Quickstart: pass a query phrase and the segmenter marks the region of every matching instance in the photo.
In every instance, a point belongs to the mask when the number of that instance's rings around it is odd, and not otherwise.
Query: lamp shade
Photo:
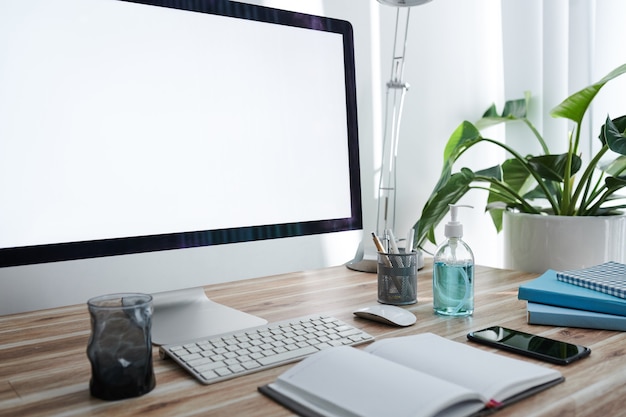
[[[378,0],[378,2],[385,5],[401,7],[410,7],[419,5],[427,3],[433,0]]]

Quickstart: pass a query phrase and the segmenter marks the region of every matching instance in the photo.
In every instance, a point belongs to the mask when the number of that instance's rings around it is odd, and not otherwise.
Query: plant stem
[[[573,175],[571,175],[573,154],[573,148],[572,136],[570,132],[569,137],[568,150],[564,172],[563,185],[562,206],[562,214],[566,215],[570,214],[570,208],[572,197],[572,187]],[[578,133],[578,126],[577,131]]]
[[[541,212],[530,204],[514,190],[502,183],[489,177],[480,176],[476,176],[475,179],[491,183],[495,188],[489,188],[477,186],[470,188],[477,189],[482,189],[487,191],[498,195],[503,197],[507,200],[513,200],[518,202],[524,206],[526,212],[535,214],[539,214]]]
[[[585,187],[585,191],[581,199],[581,203],[579,207],[576,211],[576,215],[589,215],[588,207],[597,199],[603,189],[602,182],[604,175],[602,174],[598,176],[598,177],[596,182],[590,195],[589,196],[589,191],[591,184],[591,180],[587,182],[588,186]]]
[[[589,163],[581,178],[579,183],[572,197],[571,202],[573,206],[571,212],[571,213],[575,213],[575,203],[577,202],[581,192],[585,189],[588,189],[593,178],[593,173],[595,168],[602,157],[609,149],[608,145],[605,144]],[[598,195],[595,191],[593,195]],[[595,203],[594,207],[598,205]]]
[[[541,135],[531,122],[527,118],[523,118],[522,120],[529,128],[533,133],[537,139],[540,144],[545,155],[549,155],[550,153],[547,145]]]
[[[612,192],[606,188],[596,203],[588,210],[583,213],[585,215],[593,215],[600,207],[606,200],[606,199]]]

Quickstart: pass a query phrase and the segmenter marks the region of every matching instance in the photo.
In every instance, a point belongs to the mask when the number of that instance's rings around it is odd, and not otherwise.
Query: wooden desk
[[[324,312],[360,327],[379,338],[430,332],[466,343],[466,332],[497,324],[588,346],[593,350],[590,357],[566,367],[558,367],[566,377],[566,382],[498,412],[497,416],[562,415],[572,416],[623,415],[626,411],[622,403],[626,393],[626,333],[526,325],[525,302],[517,300],[517,290],[520,283],[536,277],[532,274],[478,267],[476,273],[475,314],[470,318],[446,318],[435,316],[432,311],[431,268],[429,264],[418,276],[418,304],[406,307],[417,315],[417,324],[407,328],[395,328],[353,317],[352,310],[376,302],[376,275],[356,272],[340,267],[206,286],[207,295],[215,301],[267,319],[271,322],[315,313]],[[291,415],[288,411],[257,392],[257,387],[272,381],[290,365],[272,369],[209,386],[199,384],[171,361],[159,359],[156,347],[154,360],[157,385],[153,391],[141,397],[117,402],[106,402],[91,397],[88,388],[90,366],[85,353],[90,327],[86,305],[68,307],[0,317],[0,415],[20,416],[77,415],[122,415],[178,416],[184,415],[263,416],[280,416]]]

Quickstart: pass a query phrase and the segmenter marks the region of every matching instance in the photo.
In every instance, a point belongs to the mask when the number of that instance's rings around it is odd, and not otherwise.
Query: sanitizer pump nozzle
[[[459,205],[449,204],[450,208],[451,218],[449,222],[445,226],[445,235],[447,238],[454,237],[461,238],[463,235],[463,227],[462,223],[458,221],[458,207],[474,208],[472,206],[466,205]]]

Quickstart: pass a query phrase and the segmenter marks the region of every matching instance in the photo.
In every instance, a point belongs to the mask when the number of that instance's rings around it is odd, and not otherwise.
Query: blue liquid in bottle
[[[474,309],[474,269],[473,262],[449,263],[439,261],[434,263],[433,276],[433,307],[436,314],[451,316],[468,316],[472,314]]]
[[[474,306],[474,257],[470,248],[461,238],[463,234],[463,226],[457,219],[457,209],[465,206],[450,205],[451,221],[447,223],[444,230],[447,239],[437,250],[434,257],[433,278],[433,309],[436,314],[450,316],[469,316],[473,314]]]

